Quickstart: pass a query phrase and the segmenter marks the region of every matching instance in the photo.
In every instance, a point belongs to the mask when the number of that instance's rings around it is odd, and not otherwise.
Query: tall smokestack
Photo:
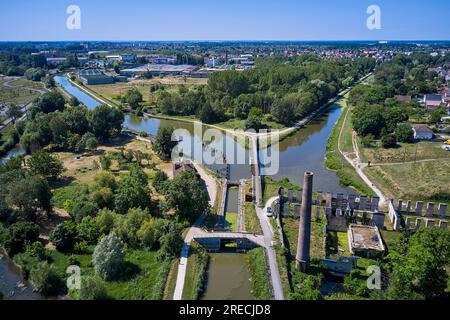
[[[305,272],[308,270],[310,261],[310,244],[311,222],[312,201],[313,179],[314,174],[311,172],[305,172],[304,177],[301,214],[300,218],[298,244],[297,249],[296,262],[297,270],[301,272]]]

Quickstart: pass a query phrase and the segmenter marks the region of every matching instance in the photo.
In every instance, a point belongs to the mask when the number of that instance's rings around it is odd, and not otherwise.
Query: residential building
[[[429,94],[424,96],[424,100],[423,101],[427,109],[433,110],[437,109],[444,103],[442,95],[433,94]]]
[[[433,139],[434,135],[433,131],[428,127],[426,126],[418,126],[413,128],[414,135],[414,139],[417,140],[429,140]]]

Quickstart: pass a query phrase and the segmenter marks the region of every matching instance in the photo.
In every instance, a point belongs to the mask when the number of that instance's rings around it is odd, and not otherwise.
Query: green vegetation
[[[233,213],[227,212],[225,215],[225,229],[226,229],[232,232],[237,232],[238,230],[238,224],[237,226],[238,219],[238,215],[237,213]]]
[[[247,256],[251,278],[252,294],[256,299],[261,300],[268,300],[272,299],[271,289],[269,275],[269,271],[266,259],[264,248],[258,248],[248,252]]]
[[[237,125],[240,119],[240,129],[247,128],[260,129],[273,122],[285,125],[291,124],[318,109],[345,87],[350,85],[373,69],[376,61],[366,58],[352,60],[324,60],[312,55],[303,55],[292,59],[272,58],[258,59],[256,68],[241,73],[236,71],[227,71],[213,74],[208,80],[207,86],[202,86],[191,89],[181,86],[177,92],[160,91],[156,99],[157,109],[163,114],[173,116],[187,116],[194,115],[204,123],[224,123],[228,127]]]
[[[200,298],[204,291],[207,279],[207,271],[209,264],[209,256],[205,249],[204,249],[199,245],[195,243],[191,245],[189,258],[186,272],[185,283],[183,290],[183,299],[188,300],[197,300]]]

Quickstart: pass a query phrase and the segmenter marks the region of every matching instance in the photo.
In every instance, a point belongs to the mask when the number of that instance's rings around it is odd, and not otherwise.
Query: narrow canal
[[[280,165],[279,172],[272,177],[273,179],[289,178],[292,182],[300,185],[304,171],[312,171],[315,173],[314,190],[349,193],[352,193],[351,189],[340,186],[338,177],[332,172],[327,170],[323,163],[328,138],[342,111],[338,105],[333,105],[326,112],[303,128],[280,143],[279,161]],[[213,254],[208,274],[208,282],[204,299],[217,299],[221,300],[236,299],[252,299],[249,278],[249,274],[245,255],[232,253]],[[183,142],[198,143],[203,144],[202,136],[196,133],[192,124],[178,121],[139,117],[132,115],[126,115],[124,127],[139,131],[144,131],[154,136],[160,127],[167,126],[179,129],[184,129],[181,135]],[[228,159],[225,163],[230,164],[228,178],[233,181],[251,177],[248,152],[240,143],[234,143],[234,155],[245,155],[245,164],[234,164],[236,159]],[[56,76],[55,81],[90,109],[96,108],[100,103],[71,84],[65,77]],[[226,136],[218,137],[202,146],[216,158],[223,159],[224,155],[215,151],[223,150],[222,146],[229,145],[232,139]],[[18,283],[20,278],[7,261],[3,258],[0,262],[0,275],[1,283]],[[226,212],[237,212],[237,192],[232,191],[228,194],[230,200],[227,204]],[[209,166],[214,170],[221,171],[228,166],[224,165]],[[23,152],[19,148],[9,153],[7,157]],[[28,293],[14,295],[10,298],[26,298]],[[3,293],[11,291],[9,287],[5,288],[0,287]],[[189,151],[184,156],[190,157]]]
[[[231,253],[221,253],[217,254],[211,254],[210,266],[208,272],[208,284],[202,300],[253,300],[254,298],[251,292],[250,277],[248,268],[247,257],[245,254]]]

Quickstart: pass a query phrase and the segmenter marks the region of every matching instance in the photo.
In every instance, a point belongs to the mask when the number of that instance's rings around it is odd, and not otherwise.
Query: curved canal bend
[[[332,172],[326,169],[324,165],[324,157],[329,136],[341,114],[342,110],[339,105],[332,105],[324,113],[304,127],[282,141],[279,147],[279,159],[280,167],[278,173],[271,178],[280,179],[286,177],[295,184],[301,184],[303,172],[310,171],[315,172],[314,190],[323,192],[330,191],[334,193],[341,192],[347,194],[352,192],[350,188],[343,187],[339,183],[339,178]],[[246,300],[252,297],[248,290],[248,270],[245,260],[245,256],[234,254],[220,254],[212,257],[209,272],[209,279],[204,299],[227,299],[242,296],[236,292],[240,291]],[[126,115],[124,127],[138,131],[144,131],[155,137],[160,127],[171,127],[184,129],[182,135],[183,141],[188,141],[202,145],[203,137],[194,131],[194,124],[173,120],[169,120]],[[230,165],[229,179],[234,181],[251,178],[248,151],[242,145],[235,143],[235,154],[245,154],[246,164],[240,164]],[[69,93],[74,96],[91,110],[100,105],[101,103],[72,85],[66,77],[56,76],[55,81]],[[208,144],[209,150],[220,149],[232,138],[226,135]],[[208,166],[214,170],[223,170],[224,166],[214,166]],[[231,271],[225,272],[221,271],[222,265],[227,265]],[[21,153],[20,148],[13,151]],[[264,167],[261,172],[264,174]],[[273,150],[269,149],[269,154]]]

